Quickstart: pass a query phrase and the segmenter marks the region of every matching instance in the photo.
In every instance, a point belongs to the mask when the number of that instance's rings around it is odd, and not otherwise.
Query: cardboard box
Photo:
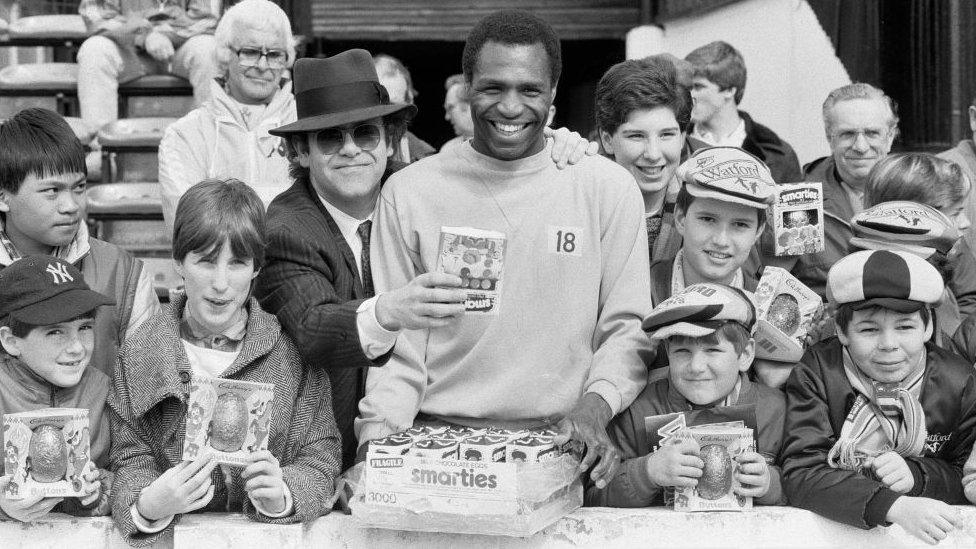
[[[10,499],[22,499],[28,497],[78,497],[83,495],[83,475],[96,468],[90,457],[90,432],[88,410],[73,408],[49,408],[30,412],[4,414],[3,419],[4,473],[11,478],[4,495]]]
[[[530,536],[581,506],[583,499],[582,486],[578,472],[579,460],[570,454],[564,454],[555,459],[532,463],[507,463],[484,460],[472,461],[436,459],[410,455],[398,456],[369,453],[363,465],[362,478],[350,503],[352,514],[363,526],[403,530],[515,536]]]
[[[396,455],[405,455],[410,451],[414,443],[413,439],[405,434],[394,434],[382,438],[369,441],[369,452]]]
[[[825,246],[823,196],[822,182],[786,184],[777,185],[775,201],[767,210],[767,222],[774,232],[774,252],[776,256],[799,255],[822,252]]]
[[[509,439],[503,436],[480,435],[467,438],[460,443],[459,454],[461,459],[472,461],[485,461],[500,462],[505,461],[506,455],[506,449]]]
[[[753,430],[749,428],[711,425],[680,429],[675,434],[675,438],[694,440],[700,448],[699,456],[704,462],[703,472],[696,487],[674,487],[674,510],[691,512],[704,511],[743,511],[752,507],[752,498],[740,496],[734,493],[736,462],[736,457],[745,452],[754,450]]]
[[[819,295],[814,292],[785,270],[777,267],[766,266],[755,292],[755,302],[757,310],[757,322],[754,335],[756,343],[756,358],[786,362],[797,362],[804,352],[804,339],[814,320],[822,314],[823,303]]]
[[[251,452],[267,449],[269,430],[266,409],[274,394],[274,385],[269,383],[256,383],[195,375],[190,390],[183,453],[183,460],[194,460],[204,448],[213,453],[218,463],[229,465],[242,466]]]
[[[467,227],[442,227],[440,238],[436,271],[458,275],[462,280],[462,287],[469,288],[465,306],[466,313],[497,314],[504,268],[504,261],[506,238],[504,233]]]

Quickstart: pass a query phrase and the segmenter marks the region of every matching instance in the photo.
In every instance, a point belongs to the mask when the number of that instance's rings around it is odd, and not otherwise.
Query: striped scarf
[[[918,399],[920,394],[925,366],[925,354],[920,358],[918,367],[902,383],[881,383],[870,379],[856,366],[845,348],[843,352],[845,374],[858,395],[844,422],[840,436],[828,453],[827,462],[831,467],[860,472],[868,458],[872,458],[885,451],[892,450],[902,456],[918,456],[922,453],[927,434],[924,411]]]

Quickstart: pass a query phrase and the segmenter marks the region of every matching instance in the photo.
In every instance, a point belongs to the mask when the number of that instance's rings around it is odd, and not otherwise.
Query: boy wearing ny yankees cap
[[[856,252],[841,259],[830,269],[827,279],[827,297],[836,307],[836,335],[808,349],[785,385],[787,403],[783,457],[784,488],[791,504],[862,529],[894,523],[928,543],[938,542],[960,523],[957,511],[948,505],[965,503],[961,470],[976,437],[976,378],[971,364],[929,342],[933,329],[930,310],[943,295],[943,281],[934,267],[916,255],[902,251],[874,250]]]
[[[84,476],[86,496],[79,498],[9,498],[10,477],[0,477],[0,520],[34,521],[54,509],[78,516],[108,515],[111,474],[107,472],[110,442],[109,426],[103,412],[110,385],[109,377],[98,369],[88,367],[93,354],[95,313],[99,306],[113,304],[111,299],[90,289],[79,270],[66,261],[50,256],[28,255],[0,271],[0,415],[56,407],[89,409],[90,457],[98,468]],[[10,450],[3,440],[5,457]]]
[[[586,493],[586,504],[594,506],[643,507],[662,504],[664,488],[696,485],[704,467],[697,445],[690,440],[654,449],[645,429],[645,417],[724,406],[751,405],[755,407],[758,451],[745,453],[737,458],[735,490],[738,495],[755,497],[758,504],[785,504],[776,460],[780,453],[785,405],[781,391],[752,382],[745,374],[753,362],[754,342],[750,334],[756,319],[755,307],[742,290],[719,284],[701,283],[688,286],[657,306],[644,321],[644,328],[654,340],[663,341],[661,348],[667,352],[670,366],[652,379],[630,407],[615,418],[608,427],[610,437],[621,451],[623,462],[619,472],[603,490],[590,485]]]

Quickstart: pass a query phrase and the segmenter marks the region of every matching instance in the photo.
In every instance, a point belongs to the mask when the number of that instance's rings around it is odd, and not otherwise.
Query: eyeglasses
[[[849,146],[855,143],[860,135],[863,135],[868,142],[872,144],[877,144],[887,138],[889,132],[885,129],[873,128],[866,128],[868,129],[848,130],[832,133],[833,137],[843,146]]]
[[[329,128],[318,131],[315,135],[315,142],[320,151],[325,154],[334,154],[342,148],[345,142],[345,135],[350,134],[355,145],[365,151],[371,151],[377,147],[381,138],[380,126],[375,124],[365,124],[356,127],[351,130],[344,128]]]
[[[269,49],[250,47],[243,47],[234,51],[238,57],[241,66],[252,67],[257,66],[260,61],[261,57],[265,57],[270,69],[281,69],[285,67],[287,62],[287,51],[276,49]]]

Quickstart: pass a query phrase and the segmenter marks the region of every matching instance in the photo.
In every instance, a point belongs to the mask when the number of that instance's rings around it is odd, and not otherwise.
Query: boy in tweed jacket
[[[274,316],[262,311],[257,301],[249,297],[250,283],[263,261],[264,208],[254,191],[239,181],[208,181],[193,186],[178,203],[174,232],[174,257],[186,283],[186,295],[178,297],[161,313],[148,320],[121,349],[109,402],[113,443],[111,461],[116,477],[112,511],[121,534],[133,545],[148,545],[173,526],[181,514],[198,510],[243,512],[255,520],[274,523],[309,521],[323,513],[339,472],[340,442],[332,410],[330,384],[325,370],[306,368],[295,347]],[[195,374],[276,385],[266,413],[269,417],[268,450],[254,452],[245,468],[216,467],[207,453],[190,462],[182,460],[189,386]]]

